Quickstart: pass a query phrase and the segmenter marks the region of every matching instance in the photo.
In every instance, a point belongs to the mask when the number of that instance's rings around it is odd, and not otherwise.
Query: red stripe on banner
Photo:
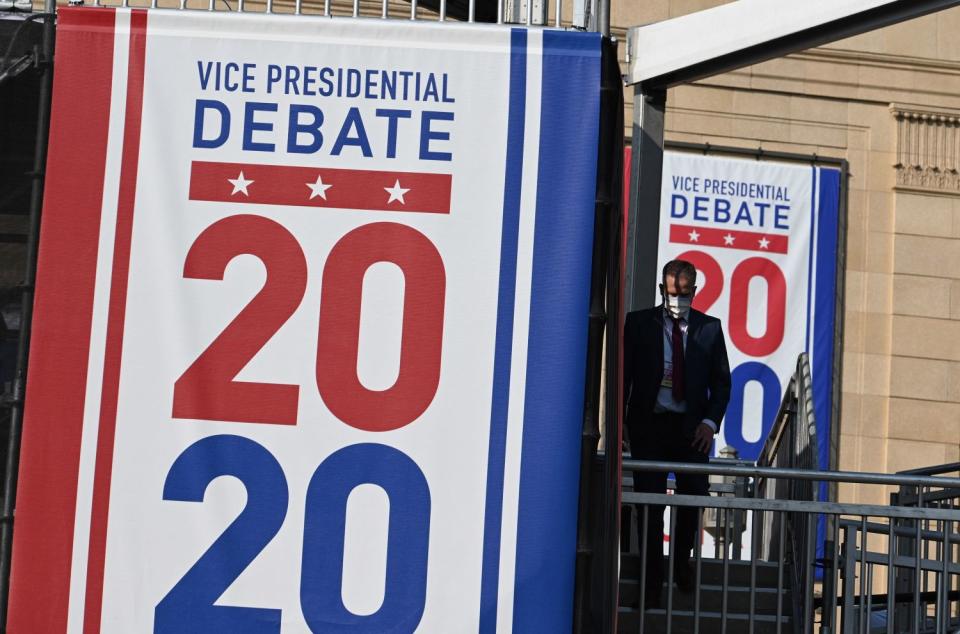
[[[719,229],[701,226],[673,224],[670,228],[670,242],[683,244],[785,254],[788,252],[788,235]]]
[[[114,36],[115,10],[61,7],[58,12],[58,33],[46,181],[33,318],[34,335],[31,342],[21,454],[7,631],[37,634],[61,634],[66,632],[77,485],[91,327],[109,119]]]
[[[452,175],[442,174],[361,170],[195,161],[191,164],[190,200],[345,209],[414,212],[448,214],[450,210]]]
[[[96,634],[100,632],[105,554],[115,432],[131,240],[139,157],[147,20],[147,10],[132,10],[130,17],[130,37],[125,118],[110,296],[107,327],[99,429],[94,478],[86,593],[83,632],[87,634]]]

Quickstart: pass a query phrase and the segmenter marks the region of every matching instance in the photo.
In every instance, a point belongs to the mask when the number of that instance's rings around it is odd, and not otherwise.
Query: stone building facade
[[[666,139],[842,158],[849,162],[842,387],[839,453],[840,469],[888,472],[960,460],[960,37],[960,10],[954,9],[669,90],[666,120]],[[612,16],[614,34],[624,39],[626,27],[663,20],[724,3],[716,0],[655,0],[643,2],[614,1]],[[885,503],[881,489],[847,488],[841,498],[873,503]],[[626,122],[631,120],[632,90],[626,91]]]

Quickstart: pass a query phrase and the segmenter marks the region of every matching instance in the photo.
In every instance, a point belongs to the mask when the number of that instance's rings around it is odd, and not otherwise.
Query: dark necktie
[[[682,403],[685,399],[685,387],[684,380],[685,376],[683,338],[679,319],[673,319],[672,342],[672,395],[674,400]]]

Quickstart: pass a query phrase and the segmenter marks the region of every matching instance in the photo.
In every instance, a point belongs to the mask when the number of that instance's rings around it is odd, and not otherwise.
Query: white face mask
[[[664,305],[671,316],[676,319],[687,319],[692,301],[692,297],[686,296],[675,296],[664,294]]]

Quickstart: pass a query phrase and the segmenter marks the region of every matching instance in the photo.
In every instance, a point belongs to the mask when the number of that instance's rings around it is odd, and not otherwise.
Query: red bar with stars
[[[446,214],[450,212],[452,175],[445,174],[362,170],[194,161],[191,166],[189,200],[344,209],[411,212]]]
[[[767,252],[784,254],[788,252],[788,235],[731,230],[689,225],[672,224],[670,228],[670,242],[675,243],[724,248]]]

